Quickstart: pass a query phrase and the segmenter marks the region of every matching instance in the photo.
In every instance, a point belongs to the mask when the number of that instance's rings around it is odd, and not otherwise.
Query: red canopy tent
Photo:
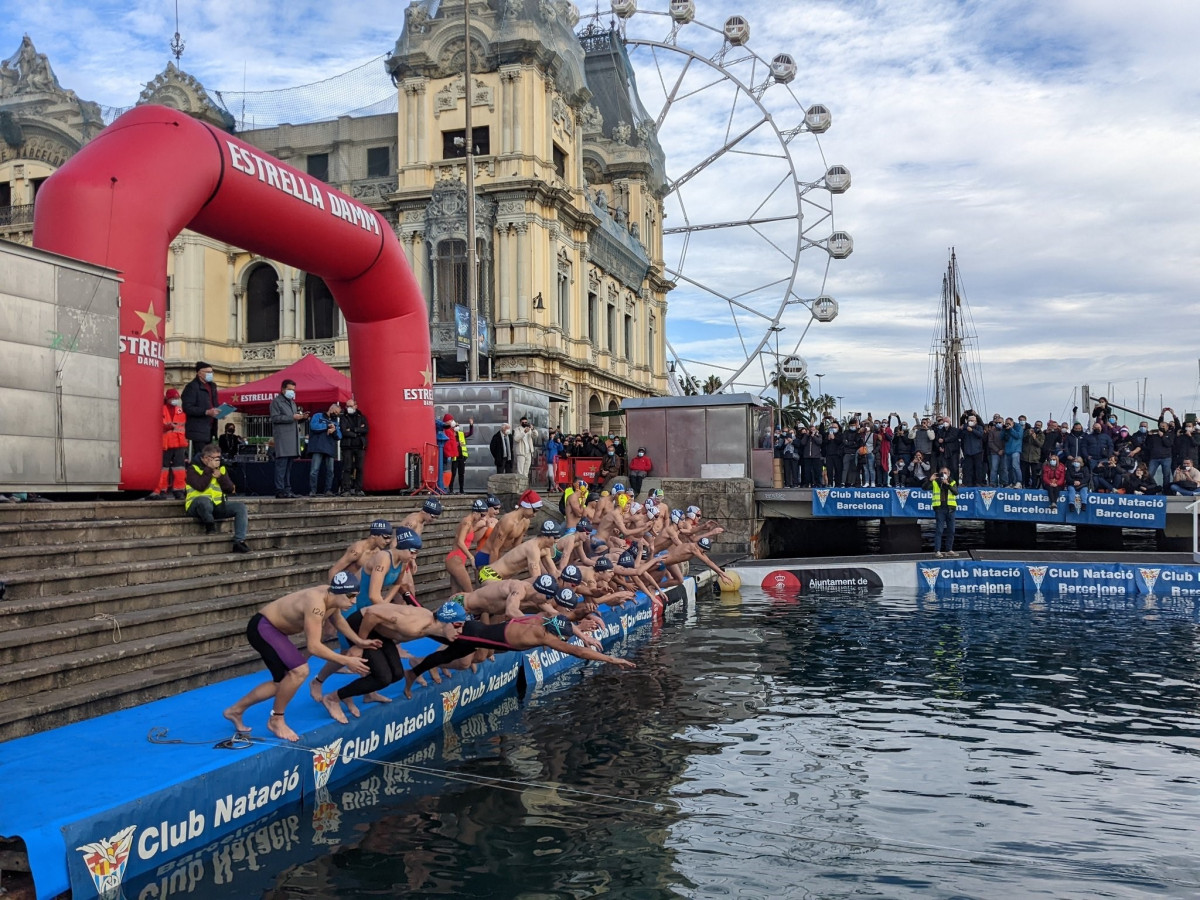
[[[252,415],[268,414],[270,402],[279,394],[283,380],[290,379],[296,383],[296,404],[309,411],[323,410],[335,402],[343,403],[352,396],[351,380],[313,355],[309,354],[280,371],[252,382],[218,391],[220,400],[237,408],[239,412]]]

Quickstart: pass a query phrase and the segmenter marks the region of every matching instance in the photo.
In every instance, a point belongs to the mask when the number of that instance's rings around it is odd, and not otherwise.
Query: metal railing
[[[34,204],[27,204],[5,207],[0,207],[0,228],[33,225]]]

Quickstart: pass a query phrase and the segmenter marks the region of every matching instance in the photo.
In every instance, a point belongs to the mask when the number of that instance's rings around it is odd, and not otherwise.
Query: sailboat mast
[[[952,247],[950,257],[948,278],[950,287],[949,318],[949,334],[951,358],[951,366],[949,386],[951,391],[947,414],[953,423],[957,423],[962,412],[962,369],[961,364],[962,338],[959,327],[958,308],[959,299],[958,292],[958,282],[955,251]]]

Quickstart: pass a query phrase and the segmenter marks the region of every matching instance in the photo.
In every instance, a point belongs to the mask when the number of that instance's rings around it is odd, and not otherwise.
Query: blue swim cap
[[[708,551],[712,547],[712,543],[709,538],[705,537],[700,539],[697,543],[700,549],[704,551]]]
[[[357,594],[360,589],[360,583],[358,578],[354,574],[344,571],[336,574],[331,581],[329,587],[329,591],[336,595],[342,595]]]
[[[670,519],[672,523],[677,524],[684,518],[684,511],[679,509],[675,509],[671,511]]]
[[[435,516],[440,516],[443,511],[443,507],[440,501],[432,497],[425,500],[422,508],[425,513]]]
[[[625,487],[623,483],[617,483],[613,484],[612,491],[613,494],[619,493],[623,493],[625,491]]]
[[[573,610],[578,605],[579,599],[578,595],[569,587],[563,587],[557,594],[554,599],[557,604]]]
[[[555,578],[548,574],[542,574],[535,580],[533,584],[535,591],[549,598],[553,598],[558,590],[558,584]]]
[[[561,580],[566,583],[576,585],[580,584],[582,580],[582,571],[576,566],[572,564],[563,568],[560,574]]]
[[[413,530],[404,526],[396,527],[395,533],[396,549],[405,550],[412,550],[421,549],[422,545],[422,540],[419,534]]]
[[[373,536],[386,536],[390,535],[392,531],[392,527],[389,521],[385,519],[377,519],[372,521],[369,527],[369,533]]]
[[[558,523],[548,518],[542,525],[539,532],[539,536],[556,538],[561,537],[562,531]]]
[[[619,557],[617,564],[618,565],[624,568],[634,568],[637,564],[637,560],[633,553],[626,551]]]
[[[606,556],[603,556],[597,559],[594,567],[596,572],[612,571],[614,567],[613,563],[610,558]]]
[[[498,509],[502,507],[502,504],[499,498],[489,494],[486,499],[486,505],[489,507]]]
[[[465,609],[461,603],[454,601],[449,601],[442,604],[435,613],[436,620],[443,623],[452,623],[465,622],[467,619],[467,614]]]
[[[477,498],[473,500],[471,510],[477,513],[487,512],[488,507],[486,501],[482,498]]]
[[[590,519],[586,516],[581,518],[577,524],[576,529],[579,532],[586,533],[590,533],[595,530]]]

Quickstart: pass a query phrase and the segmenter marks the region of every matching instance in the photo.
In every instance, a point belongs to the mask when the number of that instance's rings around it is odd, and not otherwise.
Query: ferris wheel
[[[689,381],[695,372],[717,374],[724,386],[761,391],[776,368],[789,378],[804,378],[807,366],[797,349],[812,322],[831,322],[838,313],[837,301],[826,291],[831,264],[852,254],[853,238],[834,226],[833,197],[850,188],[851,174],[845,166],[827,163],[817,136],[828,130],[833,120],[827,105],[802,101],[797,94],[795,58],[781,47],[767,59],[750,49],[751,21],[733,14],[719,28],[697,20],[695,0],[611,0],[611,8],[637,79],[638,92],[666,156],[667,180],[663,223],[665,276],[676,284],[670,295],[667,341],[676,374]]]

